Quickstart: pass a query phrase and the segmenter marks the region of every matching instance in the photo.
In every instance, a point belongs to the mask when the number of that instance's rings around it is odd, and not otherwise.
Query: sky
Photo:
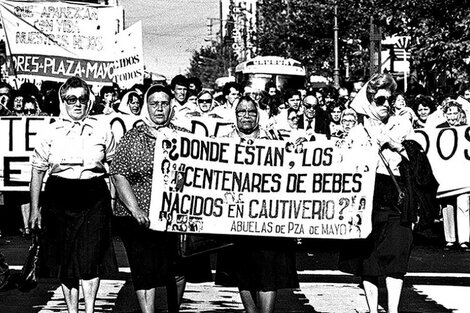
[[[207,18],[219,18],[219,0],[120,0],[119,4],[124,7],[126,28],[141,20],[143,29],[143,46],[144,60],[147,71],[164,75],[168,80],[180,73],[184,74],[188,68],[192,52],[211,43],[204,38],[208,38]],[[219,29],[214,25],[213,31],[215,40],[215,33]]]

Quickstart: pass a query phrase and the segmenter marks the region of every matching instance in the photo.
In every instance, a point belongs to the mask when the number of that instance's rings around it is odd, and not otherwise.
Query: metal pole
[[[224,40],[223,31],[223,19],[222,4],[222,0],[219,0],[219,11],[220,29],[220,44],[223,45],[223,38]]]
[[[405,65],[404,68],[404,90],[405,94],[407,90],[407,74],[406,67]],[[406,66],[407,59],[406,53],[406,49],[404,49],[404,63]]]
[[[334,68],[333,72],[334,82],[334,87],[338,90],[340,86],[339,81],[339,58],[338,37],[338,30],[339,30],[337,18],[337,14],[338,8],[337,1],[335,1],[334,6],[334,26],[333,31],[334,29]]]

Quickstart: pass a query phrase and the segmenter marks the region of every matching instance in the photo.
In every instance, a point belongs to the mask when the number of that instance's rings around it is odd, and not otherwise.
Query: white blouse
[[[69,119],[59,119],[52,123],[39,134],[39,141],[34,151],[32,159],[32,167],[37,170],[42,171],[48,171],[50,175],[55,175],[63,178],[72,179],[88,179],[101,176],[106,173],[105,162],[111,161],[114,154],[116,144],[110,126],[107,122],[98,120],[94,117],[88,117],[82,121],[76,121]]]

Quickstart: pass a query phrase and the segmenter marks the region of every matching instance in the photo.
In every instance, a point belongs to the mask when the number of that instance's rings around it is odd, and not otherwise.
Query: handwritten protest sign
[[[415,138],[422,146],[427,155],[432,167],[435,176],[439,183],[438,193],[438,197],[443,197],[461,194],[466,192],[470,192],[470,182],[468,178],[470,174],[470,127],[466,126],[460,126],[455,128],[419,129],[415,131]]]
[[[139,21],[116,35],[116,48],[115,53],[117,58],[114,63],[113,81],[117,83],[122,89],[130,89],[135,84],[142,83],[144,75],[143,49],[142,46],[142,23]]]
[[[111,82],[114,76],[115,35],[123,29],[123,8],[119,6],[103,6],[88,4],[75,4],[64,2],[34,2],[0,1],[0,11],[4,28],[8,50],[13,62],[9,64],[9,75],[45,80],[53,78],[59,80],[64,80],[71,76],[78,76],[91,83]]]
[[[211,139],[184,133],[171,132],[157,139],[156,147],[150,215],[152,229],[163,231],[296,237],[339,238],[364,238],[371,230],[370,217],[377,159],[376,154],[363,147],[359,156],[355,149],[337,149],[334,141],[297,143],[281,141],[257,140],[243,143],[238,139]]]

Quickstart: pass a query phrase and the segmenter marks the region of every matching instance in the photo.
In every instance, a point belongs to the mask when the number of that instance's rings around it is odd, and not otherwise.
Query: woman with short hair
[[[110,194],[105,180],[107,163],[111,161],[114,155],[115,143],[109,124],[100,123],[97,119],[88,116],[92,105],[90,98],[91,92],[85,82],[77,77],[71,77],[61,87],[59,91],[61,108],[59,119],[50,125],[41,133],[39,143],[35,148],[32,160],[32,172],[30,189],[31,195],[31,208],[30,223],[32,227],[42,228],[41,263],[57,271],[69,313],[78,313],[79,286],[82,287],[85,303],[85,313],[93,313],[101,275],[117,271],[117,265],[114,253],[110,226],[112,214]],[[40,207],[39,197],[46,172],[49,173]]]

